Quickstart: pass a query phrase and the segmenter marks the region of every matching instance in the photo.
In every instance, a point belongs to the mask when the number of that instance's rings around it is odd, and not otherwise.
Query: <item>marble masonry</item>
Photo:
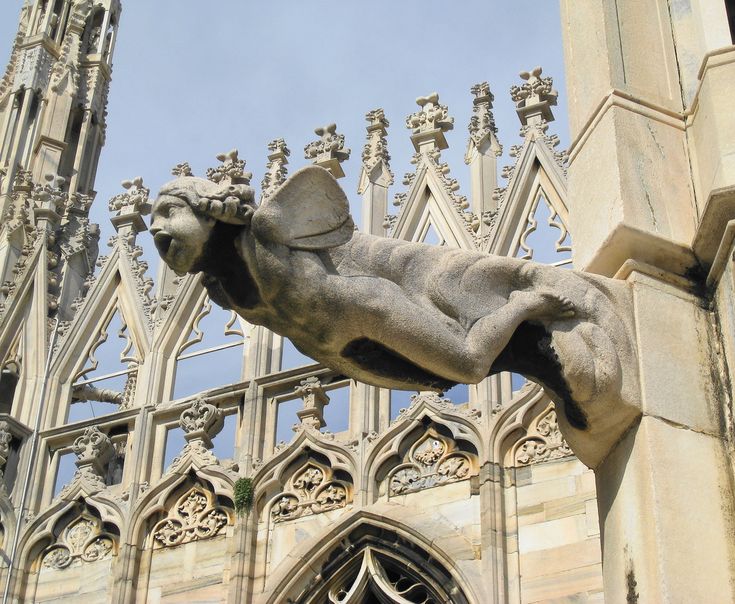
[[[558,95],[551,76],[538,67],[522,72],[508,99],[497,100],[486,81],[468,90],[467,196],[442,156],[455,120],[436,92],[418,98],[404,124],[414,148],[413,170],[395,185],[389,157],[389,123],[382,108],[368,112],[363,153],[355,159],[336,123],[317,128],[299,166],[284,139],[274,139],[263,152],[269,161],[258,187],[236,148],[222,154],[201,178],[183,161],[156,196],[139,176],[125,181],[108,205],[115,234],[100,256],[100,229],[89,218],[100,151],[103,145],[121,0],[27,0],[0,90],[0,572],[4,602],[445,603],[726,603],[735,601],[735,420],[733,411],[735,343],[735,5],[724,0],[560,2],[572,145],[562,152],[553,125]],[[492,105],[513,102],[522,128],[505,167]],[[140,246],[150,236],[164,261],[154,282]],[[338,183],[350,170],[359,171],[357,198]],[[356,230],[347,200],[361,200],[361,228]]]

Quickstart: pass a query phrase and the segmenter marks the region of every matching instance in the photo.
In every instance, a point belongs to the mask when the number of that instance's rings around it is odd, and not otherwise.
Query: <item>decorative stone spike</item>
[[[473,100],[473,111],[468,128],[471,137],[477,146],[480,144],[484,138],[491,134],[497,134],[497,129],[492,111],[493,106],[494,96],[490,91],[488,82],[483,82],[472,86],[471,92],[475,97]]]
[[[449,116],[447,106],[439,103],[439,94],[435,92],[427,96],[417,98],[416,102],[421,109],[407,117],[405,126],[412,131],[411,139],[416,151],[437,149],[441,150],[449,148],[444,133],[453,129],[454,118]]]
[[[109,436],[101,432],[97,426],[91,426],[85,429],[84,433],[75,440],[72,446],[73,451],[77,457],[76,464],[79,470],[83,471],[88,469],[98,476],[104,476],[106,464],[110,461],[114,453],[114,448]]]
[[[328,404],[330,399],[326,394],[319,379],[316,377],[313,376],[301,381],[299,386],[295,388],[295,393],[302,397],[304,404],[303,408],[296,413],[301,422],[300,427],[309,428],[318,430],[326,425],[324,421],[323,412],[324,407]]]
[[[323,127],[316,128],[313,132],[321,138],[306,145],[304,149],[305,158],[313,160],[314,164],[322,167],[330,171],[335,178],[341,178],[345,176],[341,163],[348,160],[352,150],[344,148],[345,140],[344,135],[336,133],[336,123],[331,123]]]
[[[143,217],[151,212],[151,204],[149,200],[150,190],[144,186],[142,177],[137,177],[131,180],[125,180],[121,184],[126,191],[111,198],[108,205],[109,211],[116,213],[111,219],[112,224],[118,232],[122,234],[126,231],[135,234],[147,230]]]
[[[363,165],[367,173],[372,171],[375,166],[382,162],[388,167],[390,161],[390,157],[387,146],[387,129],[390,125],[381,107],[367,113],[365,117],[368,122],[367,131],[367,141],[363,149],[362,156]]]
[[[284,139],[279,138],[268,143],[268,149],[270,152],[268,156],[268,162],[266,166],[266,172],[261,183],[262,198],[268,197],[286,180],[288,159],[290,152]]]
[[[178,177],[183,177],[194,176],[190,166],[188,162],[183,162],[176,165],[171,171],[171,175]]]
[[[510,90],[512,100],[516,103],[516,111],[523,126],[535,126],[545,122],[550,122],[555,120],[550,106],[556,106],[558,93],[553,88],[553,79],[549,77],[541,77],[542,67],[537,67],[529,72],[520,72],[520,77],[526,82],[519,86],[512,86]]]
[[[194,441],[198,441],[208,449],[213,447],[212,439],[219,433],[223,426],[224,420],[221,410],[214,405],[208,403],[204,398],[197,398],[190,407],[182,412],[180,417],[179,424],[184,432],[184,437],[188,443],[195,444]]]
[[[252,173],[244,171],[246,162],[238,157],[239,153],[236,148],[224,153],[220,153],[216,157],[222,164],[214,168],[209,168],[206,173],[207,178],[212,181],[218,183],[227,183],[248,185],[252,177]]]

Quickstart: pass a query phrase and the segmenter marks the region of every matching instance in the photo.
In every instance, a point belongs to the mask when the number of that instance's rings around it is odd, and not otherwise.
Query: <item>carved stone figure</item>
[[[355,231],[346,196],[333,177],[321,167],[310,166],[298,171],[258,206],[252,188],[238,180],[209,181],[191,176],[182,176],[163,186],[153,209],[152,233],[160,255],[177,273],[204,273],[203,282],[213,300],[254,324],[262,325],[292,340],[301,352],[351,377],[379,387],[442,391],[457,383],[477,383],[490,374],[508,370],[523,374],[545,385],[560,404],[560,422],[574,447],[574,432],[585,431],[588,450],[590,430],[599,433],[600,445],[613,443],[636,414],[637,374],[630,316],[631,295],[626,283],[523,260],[372,236]],[[597,462],[595,451],[578,450],[578,456],[592,466]],[[628,412],[610,414],[610,405],[628,408]]]

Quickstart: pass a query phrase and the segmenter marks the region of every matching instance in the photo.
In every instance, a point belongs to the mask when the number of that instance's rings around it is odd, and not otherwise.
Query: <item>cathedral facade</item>
[[[119,0],[38,0],[25,3],[0,93],[0,544],[3,602],[64,602],[451,603],[633,602],[656,582],[639,565],[620,572],[621,588],[603,572],[600,517],[615,544],[617,510],[595,472],[579,461],[562,435],[554,403],[540,386],[510,372],[438,393],[389,391],[357,382],[301,355],[288,340],[220,308],[209,299],[198,275],[178,275],[163,264],[153,279],[138,238],[145,237],[153,193],[136,177],[110,200],[95,199],[94,178],[105,135],[112,60],[121,8]],[[562,0],[573,146],[562,152],[552,128],[557,97],[552,78],[539,68],[523,73],[509,94],[520,120],[521,137],[511,150],[512,166],[498,167],[502,151],[493,115],[494,95],[483,81],[467,92],[472,108],[465,159],[471,178],[467,197],[441,156],[454,118],[436,93],[420,98],[405,123],[415,150],[412,171],[396,186],[388,152],[388,121],[380,108],[368,113],[358,193],[362,202],[362,229],[372,234],[576,268],[676,290],[676,300],[708,299],[695,305],[722,346],[712,372],[725,376],[732,353],[732,261],[735,171],[735,124],[726,107],[735,83],[735,52],[726,16],[735,11],[720,0],[693,2],[687,15],[654,1],[664,77],[640,62],[646,8],[621,0],[618,14],[596,2],[583,9]],[[340,177],[350,150],[332,124],[304,149],[304,158]],[[726,383],[713,397],[721,409],[718,427],[702,429],[717,439],[724,476],[732,477],[731,386]],[[267,199],[287,177],[291,152],[283,139],[272,141],[259,193]],[[220,155],[206,177],[251,182],[235,149]],[[107,202],[115,234],[101,256],[99,228],[89,220],[90,206]],[[596,54],[590,32],[623,32]],[[188,163],[174,167],[175,176],[191,175]],[[642,555],[631,540],[630,565]],[[662,154],[672,175],[656,169]],[[648,199],[642,210],[631,199]]]

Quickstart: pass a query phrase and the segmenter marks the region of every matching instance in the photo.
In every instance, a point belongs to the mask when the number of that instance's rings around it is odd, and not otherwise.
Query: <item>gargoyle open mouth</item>
[[[162,231],[158,231],[154,236],[154,242],[157,249],[161,257],[165,258],[173,240],[173,239],[169,234]]]

